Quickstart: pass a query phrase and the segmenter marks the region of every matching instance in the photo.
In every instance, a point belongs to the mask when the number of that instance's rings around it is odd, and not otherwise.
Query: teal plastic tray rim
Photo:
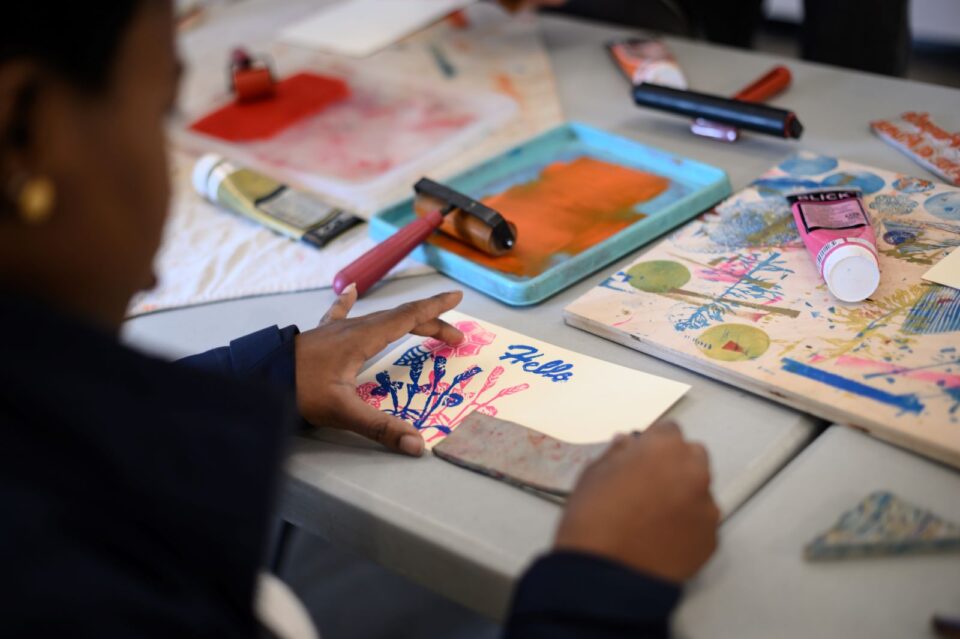
[[[534,145],[561,136],[572,137],[589,147],[595,147],[608,152],[598,154],[610,157],[611,152],[621,164],[636,166],[689,186],[698,187],[662,209],[639,220],[612,236],[532,278],[517,279],[479,265],[466,258],[433,245],[423,244],[411,253],[412,258],[431,266],[464,284],[513,306],[533,305],[542,301],[682,224],[732,193],[726,173],[717,167],[676,155],[578,122],[569,122],[527,140],[446,180],[456,188],[456,184],[502,163],[506,158]],[[412,196],[380,212],[370,220],[369,235],[378,241],[387,238],[400,228],[390,220],[412,211]]]

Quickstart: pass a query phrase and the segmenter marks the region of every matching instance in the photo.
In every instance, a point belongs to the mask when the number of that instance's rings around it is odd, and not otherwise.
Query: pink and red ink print
[[[376,381],[361,384],[357,389],[359,396],[370,405],[413,423],[422,432],[427,443],[434,443],[448,434],[471,412],[476,411],[492,416],[497,416],[497,403],[529,389],[529,383],[510,385],[500,384],[505,368],[497,365],[488,372],[475,365],[469,365],[459,373],[448,373],[447,366],[450,360],[462,361],[477,357],[483,349],[493,343],[497,335],[485,329],[477,321],[465,320],[453,324],[464,333],[464,341],[457,345],[449,345],[431,338],[406,350],[394,364],[407,370],[407,380],[394,380],[386,370],[375,374]]]
[[[646,428],[688,390],[688,386],[576,353],[456,312],[449,312],[443,318],[464,332],[464,341],[452,346],[433,339],[411,338],[387,354],[358,377],[357,395],[371,406],[412,423],[419,429],[429,449],[441,440],[474,411],[517,423],[570,443],[590,443],[607,441],[617,433]]]

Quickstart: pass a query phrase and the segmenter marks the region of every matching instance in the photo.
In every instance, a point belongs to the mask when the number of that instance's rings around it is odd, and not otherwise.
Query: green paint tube
[[[201,157],[194,167],[192,178],[194,187],[203,197],[233,212],[263,225],[278,233],[296,240],[300,240],[317,247],[322,247],[348,229],[362,222],[362,218],[322,202],[310,194],[293,189],[253,170],[240,167],[216,154],[208,154]]]

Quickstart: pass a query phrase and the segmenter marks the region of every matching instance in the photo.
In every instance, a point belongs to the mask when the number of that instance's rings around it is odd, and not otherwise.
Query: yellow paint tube
[[[361,218],[343,210],[326,204],[310,194],[293,189],[251,169],[243,168],[216,154],[208,154],[201,157],[194,167],[192,178],[194,187],[203,197],[233,212],[263,225],[280,234],[318,247],[322,247],[348,229],[362,222]]]

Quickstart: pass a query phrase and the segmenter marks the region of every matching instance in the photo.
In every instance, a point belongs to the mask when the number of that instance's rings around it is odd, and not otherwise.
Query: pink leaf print
[[[434,413],[427,421],[426,426],[451,426],[451,421],[445,414],[441,413]]]
[[[501,397],[511,395],[528,389],[530,384],[524,383],[514,386],[510,387],[501,391],[496,395],[495,399]]]
[[[504,368],[501,366],[496,366],[488,376],[478,395],[482,394],[496,384],[499,378],[504,373]]]
[[[371,392],[373,389],[378,387],[378,384],[374,382],[368,382],[361,385],[356,388],[357,395],[366,403],[378,409],[384,397],[373,396]]]
[[[480,405],[475,411],[488,416],[495,417],[498,413],[497,409],[493,406],[487,405]]]
[[[483,347],[492,343],[497,336],[493,333],[488,331],[475,321],[459,321],[455,325],[464,335],[464,340],[458,345],[449,345],[434,338],[429,338],[423,342],[423,348],[431,352],[434,357],[444,357],[448,359],[454,358],[475,356],[479,354]]]

